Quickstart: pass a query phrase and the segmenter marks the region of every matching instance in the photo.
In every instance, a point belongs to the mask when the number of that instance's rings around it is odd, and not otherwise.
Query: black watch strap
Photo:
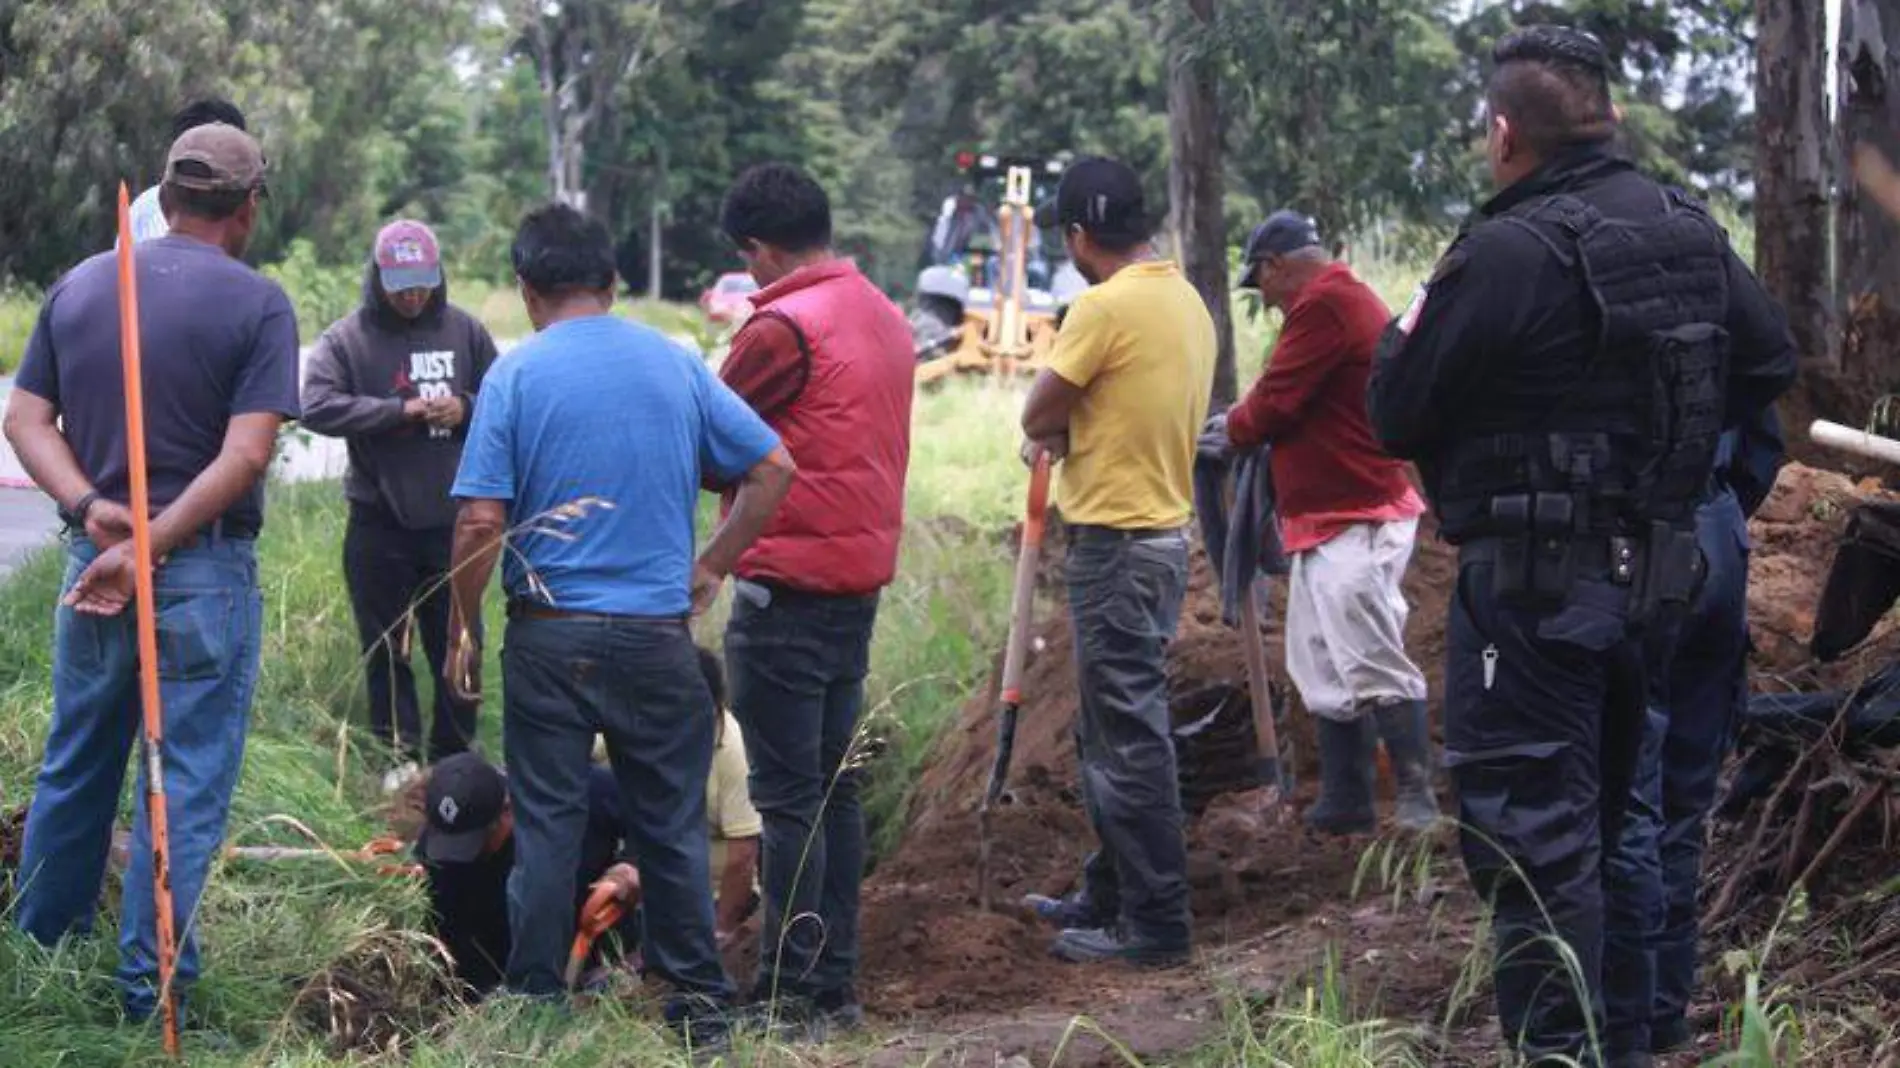
[[[60,517],[67,526],[74,529],[83,528],[90,511],[101,495],[97,490],[86,493],[80,498],[70,510],[61,510]]]

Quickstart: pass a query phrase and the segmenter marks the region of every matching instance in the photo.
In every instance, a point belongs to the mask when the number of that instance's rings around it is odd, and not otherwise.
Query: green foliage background
[[[550,192],[548,102],[591,115],[580,134],[587,205],[615,229],[629,285],[646,290],[648,233],[657,201],[664,224],[663,293],[686,298],[735,262],[716,225],[721,194],[739,169],[769,159],[797,160],[821,176],[834,197],[840,243],[893,292],[909,287],[937,204],[955,187],[954,154],[965,147],[1028,154],[1104,152],[1130,160],[1159,197],[1166,186],[1169,52],[1212,57],[1223,71],[1230,224],[1237,239],[1260,211],[1291,203],[1317,216],[1328,231],[1421,252],[1432,247],[1482,192],[1480,91],[1489,41],[1514,22],[1569,21],[1599,32],[1623,66],[1629,145],[1650,167],[1723,196],[1748,188],[1750,5],[1742,0],[1577,0],[1467,4],[1464,0],[1220,0],[1214,24],[1189,41],[1173,37],[1175,0],[663,0],[193,0],[12,0],[0,4],[0,154],[10,165],[0,189],[0,281],[42,288],[82,257],[110,245],[115,181],[148,184],[160,169],[173,110],[210,92],[238,100],[263,138],[275,170],[266,221],[251,255],[295,280],[361,261],[375,226],[396,215],[418,215],[437,226],[462,278],[504,284],[512,222]],[[316,282],[304,318],[334,314],[332,295]],[[641,62],[616,66],[633,34],[644,44]]]

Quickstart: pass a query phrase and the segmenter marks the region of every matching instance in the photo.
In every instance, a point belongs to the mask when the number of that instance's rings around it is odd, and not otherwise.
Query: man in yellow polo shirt
[[[1060,228],[1075,266],[1092,287],[1070,306],[1049,363],[1034,385],[1021,422],[1029,441],[1062,461],[1057,497],[1071,536],[1066,566],[1080,694],[1077,734],[1084,802],[1101,846],[1086,864],[1082,890],[1065,900],[1030,899],[1030,906],[1063,929],[1051,950],[1063,960],[1170,965],[1186,961],[1191,937],[1183,825],[1170,720],[1165,654],[1178,623],[1187,581],[1193,450],[1208,409],[1216,352],[1215,326],[1205,304],[1175,264],[1157,257],[1139,178],[1123,163],[1086,158],[1065,172],[1054,200],[1037,210],[1038,226]]]

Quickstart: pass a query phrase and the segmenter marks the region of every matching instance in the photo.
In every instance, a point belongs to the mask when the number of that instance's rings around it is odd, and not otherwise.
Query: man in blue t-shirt
[[[513,241],[513,261],[536,336],[497,362],[485,379],[452,494],[462,502],[454,536],[451,686],[471,697],[479,693],[479,650],[470,626],[498,559],[509,604],[503,675],[505,760],[516,823],[508,987],[521,994],[553,995],[562,991],[563,960],[574,933],[574,870],[585,827],[589,757],[595,734],[603,735],[625,800],[629,835],[643,881],[646,963],[680,991],[667,1016],[690,1035],[703,1036],[700,1020],[715,1020],[733,992],[716,952],[704,812],[717,716],[688,627],[689,614],[705,608],[789,488],[794,468],[775,434],[699,360],[655,332],[611,314],[615,279],[612,240],[603,224],[556,204],[528,214]],[[702,483],[738,485],[734,507],[695,561],[694,516]]]
[[[262,618],[254,543],[263,522],[263,483],[280,423],[298,415],[298,335],[292,306],[279,286],[241,264],[264,189],[264,160],[255,140],[231,125],[213,124],[189,130],[170,149],[160,197],[173,223],[169,235],[136,245],[146,442],[157,609],[160,689],[165,715],[164,773],[170,805],[170,873],[176,928],[183,936],[176,981],[188,985],[200,970],[190,922],[222,835],[241,761],[258,666]],[[5,416],[5,435],[36,484],[58,503],[69,532],[69,561],[55,629],[52,722],[26,828],[16,923],[43,944],[89,927],[97,904],[128,756],[140,723],[136,630],[132,612],[134,566],[115,256],[92,256],[54,285],[44,301]],[[157,956],[152,851],[141,761],[130,865],[124,883],[119,979],[128,1016],[143,1019],[156,1008]]]

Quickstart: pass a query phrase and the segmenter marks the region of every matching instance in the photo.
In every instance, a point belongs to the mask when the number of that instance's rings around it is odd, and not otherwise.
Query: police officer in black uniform
[[[1463,858],[1477,890],[1494,904],[1497,997],[1503,1032],[1533,1064],[1566,1056],[1584,1064],[1647,1064],[1647,1052],[1602,1049],[1606,845],[1615,841],[1644,727],[1647,678],[1667,665],[1672,632],[1703,571],[1694,525],[1723,431],[1770,404],[1792,381],[1796,363],[1785,320],[1700,205],[1643,177],[1609,149],[1618,121],[1609,93],[1609,59],[1591,35],[1542,25],[1518,30],[1497,42],[1488,94],[1488,157],[1498,194],[1481,208],[1388,334],[1369,388],[1370,419],[1386,449],[1419,465],[1445,538],[1460,546],[1459,574],[1449,622],[1444,754],[1460,798]],[[1567,941],[1582,974],[1572,972],[1550,935]]]

